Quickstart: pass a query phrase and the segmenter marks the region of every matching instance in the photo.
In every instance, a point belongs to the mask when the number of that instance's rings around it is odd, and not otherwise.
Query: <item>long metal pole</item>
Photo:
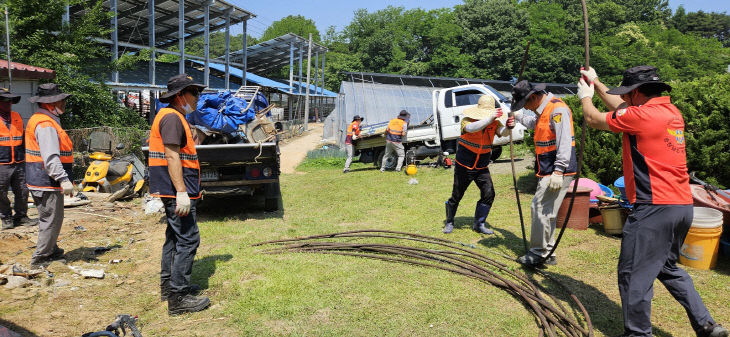
[[[178,17],[179,23],[178,27],[179,49],[180,56],[179,65],[179,74],[185,73],[185,36],[184,38],[185,32],[185,7],[184,0],[179,0]]]
[[[247,81],[247,55],[248,57],[247,48],[247,23],[248,19],[247,19],[243,21],[243,29],[242,34],[243,36],[242,55],[243,58],[241,63],[243,64],[242,79],[242,86],[245,86]]]
[[[116,69],[116,62],[118,58],[118,28],[117,11],[118,9],[117,4],[117,0],[111,0],[110,3],[111,11],[113,15],[111,19],[112,37],[112,59],[115,68],[112,74],[112,82],[117,83],[119,82],[119,73]]]
[[[299,44],[299,50],[298,71],[298,94],[301,95],[302,91],[302,86],[303,56],[303,44]]]
[[[308,130],[309,109],[310,101],[309,103],[310,93],[310,83],[311,63],[312,41],[312,35],[310,32],[309,35],[308,51],[307,68],[306,91],[305,102],[304,125],[304,131]]]
[[[288,103],[289,113],[289,121],[293,120],[293,105],[292,101],[293,93],[293,81],[294,51],[294,47],[293,42],[290,42],[290,46],[289,69],[289,94],[287,99]]]
[[[225,87],[228,91],[230,88],[230,10],[226,10],[225,21],[226,21],[225,26],[225,82]]]
[[[204,6],[204,55],[205,59],[204,64],[204,85],[209,87],[210,70],[209,66],[210,60],[209,52],[210,38],[210,29],[209,25],[210,15],[210,2],[205,1]]]
[[[10,45],[9,22],[9,18],[7,6],[5,6],[4,11],[5,16],[6,36],[6,47],[8,67],[8,90],[12,90],[12,64],[10,50]]]
[[[325,87],[325,59],[326,53],[323,53],[322,58],[322,70],[321,79],[322,79],[321,92],[320,92],[322,95]]]
[[[315,61],[314,84],[314,89],[315,87],[314,94],[316,95],[318,94],[319,78],[319,52],[315,52]]]
[[[155,49],[156,45],[155,28],[155,0],[148,0],[148,11],[149,13],[148,20],[149,42],[148,42],[150,49],[149,72],[149,82],[152,86],[156,84],[156,53]],[[152,100],[152,94],[150,99]]]

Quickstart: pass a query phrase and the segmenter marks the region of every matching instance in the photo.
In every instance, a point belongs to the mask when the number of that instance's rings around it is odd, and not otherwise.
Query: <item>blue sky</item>
[[[248,27],[250,35],[259,37],[270,24],[288,15],[301,15],[314,20],[322,35],[329,26],[333,25],[339,30],[351,22],[355,9],[364,8],[371,12],[379,10],[391,5],[404,7],[408,9],[420,7],[426,9],[450,7],[464,2],[460,0],[373,0],[363,1],[341,0],[311,0],[307,1],[277,0],[254,1],[240,0],[227,0],[230,2],[259,16],[248,22]],[[693,11],[702,10],[708,12],[730,12],[730,1],[726,0],[669,0],[671,9],[676,9],[679,5],[683,5],[687,11]],[[240,33],[240,26],[233,29],[233,33]]]

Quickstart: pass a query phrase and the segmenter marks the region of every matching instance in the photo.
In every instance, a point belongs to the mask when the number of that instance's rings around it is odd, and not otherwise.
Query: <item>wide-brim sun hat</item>
[[[20,101],[21,97],[20,95],[16,95],[11,93],[8,88],[0,88],[0,101],[10,101],[12,104],[16,104]]]
[[[671,91],[672,87],[661,80],[658,75],[656,67],[645,65],[628,68],[623,74],[623,78],[620,85],[607,91],[608,94],[617,95],[621,95],[626,94],[643,85],[650,84],[660,86],[666,91]]]
[[[190,87],[194,87],[200,91],[206,88],[207,86],[194,82],[193,78],[186,74],[180,74],[169,78],[167,85],[167,91],[160,96],[159,100],[164,103],[168,103],[170,99],[180,92]]]
[[[72,95],[71,94],[63,93],[56,83],[46,83],[40,85],[37,91],[37,95],[29,98],[28,101],[32,103],[53,103],[58,102],[64,100]]]
[[[546,85],[543,83],[531,83],[526,80],[522,80],[515,85],[512,90],[512,100],[510,108],[512,112],[517,111],[523,108],[526,102],[531,95],[535,93],[540,92],[546,89]]]
[[[468,118],[475,120],[480,120],[488,118],[497,112],[495,99],[489,95],[483,95],[479,98],[477,106],[471,107],[464,110],[463,115]]]

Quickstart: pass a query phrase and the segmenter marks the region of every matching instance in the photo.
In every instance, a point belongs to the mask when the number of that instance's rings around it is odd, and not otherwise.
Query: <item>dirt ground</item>
[[[298,165],[306,158],[307,152],[316,148],[322,138],[323,128],[323,123],[308,123],[309,130],[304,135],[280,146],[280,161],[281,172],[284,174],[290,174],[295,172]]]
[[[55,263],[48,267],[49,273],[43,273],[32,279],[32,284],[23,288],[7,289],[0,284],[0,335],[3,326],[24,336],[77,336],[84,332],[103,330],[115,317],[104,314],[109,312],[126,313],[128,306],[137,307],[142,306],[156,316],[167,316],[166,304],[153,299],[159,296],[158,276],[159,272],[160,248],[164,239],[164,213],[145,215],[141,198],[130,201],[109,203],[104,199],[109,195],[89,193],[89,198],[92,202],[88,205],[65,209],[64,223],[57,244],[65,250],[66,264]],[[0,266],[16,264],[28,269],[38,234],[38,226],[0,230]],[[322,124],[310,124],[310,131],[300,137],[289,140],[281,146],[281,168],[283,173],[293,173],[297,165],[305,158],[308,151],[316,147],[322,135]],[[196,323],[197,331],[218,331],[222,335],[235,335],[235,332],[224,332],[221,328],[222,320],[229,319],[219,306],[213,305],[205,315],[212,319]],[[123,303],[109,298],[124,298],[124,293],[142,292],[151,300],[144,303]],[[104,269],[105,275],[103,279],[84,278],[72,270],[68,266],[80,269]],[[37,218],[37,210],[33,206],[29,211],[30,218]],[[160,303],[149,308],[149,303]],[[167,331],[172,334],[182,333],[184,326],[178,333]]]

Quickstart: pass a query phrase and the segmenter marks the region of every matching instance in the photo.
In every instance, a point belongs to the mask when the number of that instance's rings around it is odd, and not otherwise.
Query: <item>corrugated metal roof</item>
[[[304,59],[308,51],[308,39],[292,33],[288,33],[279,37],[251,46],[247,47],[247,62],[248,70],[252,72],[263,73],[289,64],[290,52],[290,45],[293,44],[294,48],[294,58],[297,59],[301,49]],[[327,48],[320,44],[312,42],[312,59],[314,59],[316,53],[323,55],[327,52]],[[242,62],[242,50],[230,52],[231,61]],[[312,64],[312,70],[316,66]],[[219,57],[220,60],[225,57]]]
[[[55,71],[51,69],[33,66],[15,62],[11,62],[12,75],[13,79],[51,79],[55,78]],[[8,79],[8,60],[0,60],[0,79]]]
[[[205,3],[210,3],[209,12],[209,21],[210,33],[225,27],[226,15],[230,14],[230,25],[238,24],[257,15],[222,0],[185,0],[185,40],[204,34],[204,13]],[[149,9],[147,0],[117,0],[117,11],[118,37],[119,41],[148,46],[148,25]],[[176,44],[178,40],[178,22],[179,0],[154,0],[155,6],[155,43],[157,48],[164,48]],[[70,8],[72,24],[75,17],[80,17],[85,11],[82,5],[75,5]],[[110,9],[110,0],[105,0],[103,6]]]

